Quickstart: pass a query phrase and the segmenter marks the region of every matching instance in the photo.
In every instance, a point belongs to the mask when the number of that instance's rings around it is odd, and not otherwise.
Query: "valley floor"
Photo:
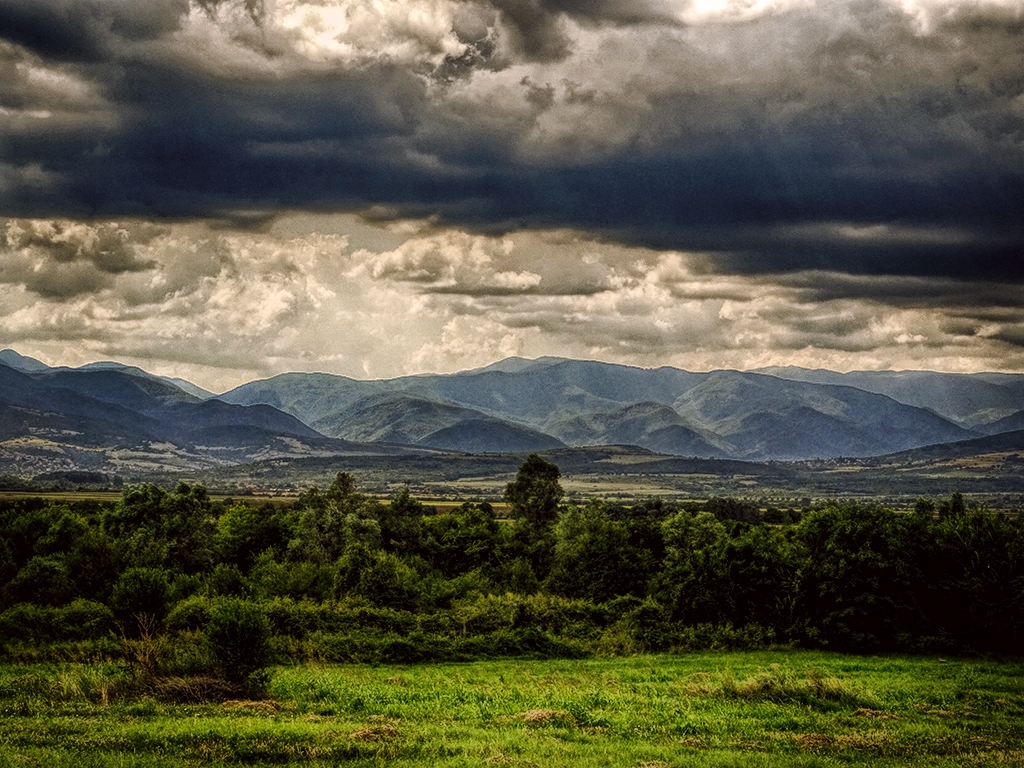
[[[672,766],[916,766],[947,767],[1024,765],[1024,662],[924,657],[865,657],[781,650],[756,652],[716,652],[562,661],[501,661],[403,666],[296,666],[275,668],[266,699],[203,704],[137,699],[120,702],[110,695],[125,672],[114,665],[0,667],[0,766],[127,766],[152,767],[301,764],[311,766],[613,766],[668,768]]]

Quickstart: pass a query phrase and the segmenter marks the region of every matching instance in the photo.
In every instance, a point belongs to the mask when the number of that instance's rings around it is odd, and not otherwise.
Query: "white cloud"
[[[897,4],[914,19],[920,34],[932,34],[943,21],[956,20],[961,14],[1003,12],[1008,18],[1021,19],[1024,15],[1024,9],[1018,0],[897,0]]]
[[[814,0],[690,0],[677,13],[679,19],[688,24],[699,24],[749,21],[765,15],[783,13],[794,8],[808,7],[814,4]]]
[[[497,265],[508,260],[514,248],[511,238],[490,238],[457,231],[448,231],[425,237],[411,238],[394,250],[382,253],[360,250],[353,255],[356,265],[351,275],[365,274],[375,280],[389,280],[418,284],[431,291],[448,290],[454,293],[518,292],[537,287],[542,281],[541,275],[527,271],[503,270]]]
[[[338,0],[314,3],[279,0],[274,11],[275,22],[296,35],[295,48],[307,58],[351,62],[378,60],[409,64],[424,61],[440,64],[445,56],[458,56],[466,47],[459,42],[453,31],[456,6],[445,0],[379,0],[372,2]]]
[[[625,248],[566,231],[517,233],[499,238],[418,226],[377,229],[343,219],[307,223],[300,217],[280,221],[266,233],[227,232],[196,223],[150,227],[131,222],[65,226],[62,222],[17,222],[14,255],[35,249],[48,255],[39,262],[53,281],[67,269],[86,269],[103,278],[93,285],[78,275],[78,290],[69,295],[38,290],[40,279],[6,272],[0,288],[0,342],[53,364],[78,364],[99,359],[116,359],[221,390],[253,378],[290,370],[324,370],[359,377],[387,377],[426,371],[451,371],[483,365],[510,355],[561,355],[649,366],[674,365],[695,370],[785,364],[838,368],[917,367],[950,370],[1011,369],[1024,366],[1020,332],[1024,315],[1008,291],[920,278],[854,278],[810,272],[769,277],[715,274],[707,255]],[[124,252],[102,270],[97,267],[102,242],[119,243]],[[346,228],[364,245],[353,249]],[[400,239],[396,247],[373,246]],[[337,234],[308,233],[317,228]]]

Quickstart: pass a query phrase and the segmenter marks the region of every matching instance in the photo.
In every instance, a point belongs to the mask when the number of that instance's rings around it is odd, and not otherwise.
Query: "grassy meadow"
[[[652,768],[675,766],[987,766],[1024,765],[1024,662],[925,657],[853,656],[820,652],[782,651],[716,652],[553,661],[507,660],[457,664],[288,666],[274,668],[264,699],[190,704],[187,687],[168,697],[122,696],[129,673],[118,665],[0,666],[0,766],[140,766],[152,767],[302,764],[312,766],[626,766]]]

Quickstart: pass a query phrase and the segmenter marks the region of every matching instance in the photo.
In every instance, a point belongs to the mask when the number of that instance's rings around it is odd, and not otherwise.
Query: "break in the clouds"
[[[0,332],[5,343],[61,363],[112,356],[189,372],[214,384],[294,367],[374,375],[465,367],[508,354],[558,354],[694,367],[787,363],[834,367],[1020,368],[1024,290],[1024,7],[1016,0],[441,0],[0,0],[0,215],[8,217],[0,242]]]

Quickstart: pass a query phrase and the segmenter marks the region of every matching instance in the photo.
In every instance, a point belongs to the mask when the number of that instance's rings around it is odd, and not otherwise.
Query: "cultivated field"
[[[406,666],[299,666],[275,668],[266,700],[187,704],[188,689],[178,691],[178,701],[117,697],[126,673],[116,666],[0,667],[0,766],[141,766],[145,767],[302,764],[312,766],[645,766],[918,766],[943,767],[1024,765],[1024,663],[915,657],[859,657],[817,652],[767,651],[763,652],[715,652],[566,661],[506,661]]]

